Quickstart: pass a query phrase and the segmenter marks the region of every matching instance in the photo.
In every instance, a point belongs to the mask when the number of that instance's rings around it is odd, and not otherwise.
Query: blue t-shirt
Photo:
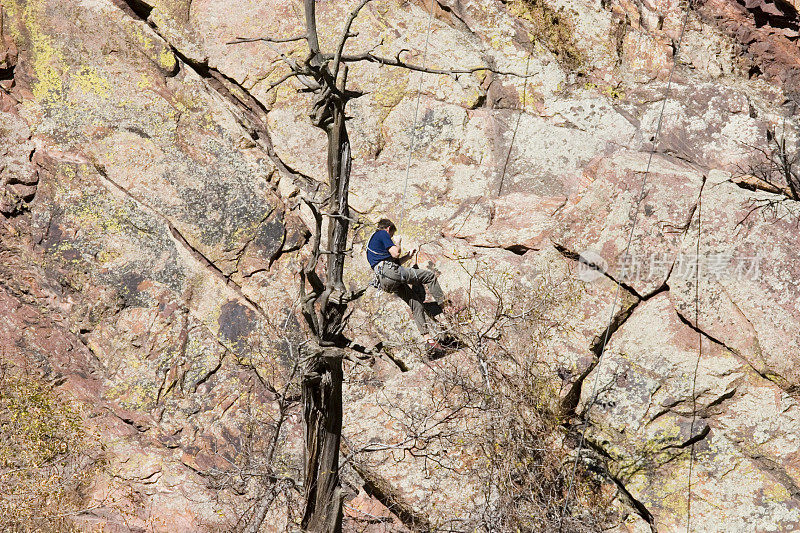
[[[375,267],[379,262],[386,260],[394,260],[389,252],[389,248],[395,245],[387,231],[383,230],[377,230],[371,237],[367,246],[367,259],[371,267]]]

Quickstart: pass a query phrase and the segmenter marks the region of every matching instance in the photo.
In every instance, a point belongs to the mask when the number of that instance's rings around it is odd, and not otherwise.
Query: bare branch
[[[279,58],[287,64],[292,71],[296,73],[298,80],[311,91],[316,91],[322,88],[314,79],[310,77],[310,72],[308,72],[293,59],[282,52],[271,47],[276,54],[278,54]]]
[[[370,52],[353,55],[342,55],[340,61],[345,63],[364,62],[368,62],[377,63],[389,66],[393,66],[426,73],[451,75],[458,74],[470,74],[481,71],[488,71],[500,75],[507,75],[522,78],[534,77],[534,74],[522,74],[506,71],[498,71],[486,66],[476,67],[461,69],[440,69],[425,67],[405,62],[400,57],[402,53],[410,50],[403,49],[393,58],[389,58],[375,55]],[[330,54],[321,54],[322,59],[334,59]]]
[[[298,73],[293,71],[286,74],[270,85],[266,92],[271,91],[289,79],[294,77],[298,77],[302,76]]]
[[[767,128],[766,133],[767,145],[763,147],[741,143],[753,152],[753,156],[746,169],[740,167],[742,173],[731,180],[741,187],[753,190],[762,190],[783,195],[792,200],[800,200],[800,173],[798,169],[798,152],[797,147],[793,150],[787,147],[785,135],[780,138],[773,128]]]
[[[272,41],[263,38],[263,42],[267,42],[271,50],[278,56],[279,60],[285,63],[290,69],[301,83],[308,89],[312,91],[320,90],[321,86],[311,77],[311,73],[305,69],[294,59],[290,57],[280,50],[275,47],[271,46]]]
[[[288,75],[280,80],[280,82],[274,84],[268,89],[271,90],[290,77],[296,77],[308,90],[315,91],[320,89],[320,85],[311,78],[309,73],[304,69],[292,58],[274,47],[270,46],[271,50],[278,55],[279,59],[285,63],[292,71],[293,75]],[[294,42],[308,39],[307,35],[284,38],[273,38],[269,37],[247,38],[238,37],[236,40],[227,42],[228,45],[260,41],[268,44],[279,43]]]
[[[303,198],[304,202],[312,213],[315,220],[315,230],[313,233],[311,247],[313,254],[304,269],[305,274],[309,276],[309,280],[312,284],[313,288],[317,293],[321,292],[322,286],[321,282],[317,276],[315,271],[317,266],[320,255],[320,250],[322,227],[322,216],[319,211],[311,202]]]
[[[305,13],[307,30],[306,38],[312,56],[319,55],[320,51],[316,22],[315,4],[315,0],[304,0]]]
[[[347,78],[349,71],[349,66],[345,64],[343,69],[342,70],[342,75],[338,88],[340,92],[345,93],[346,91],[346,86]],[[334,80],[336,79],[334,76]]]
[[[351,34],[350,31],[352,24],[357,17],[360,11],[365,5],[372,0],[362,0],[359,4],[351,13],[345,25],[340,39],[338,45],[336,53],[334,57],[332,69],[332,76],[335,81],[338,75],[341,59],[346,41]]]
[[[281,43],[294,42],[307,39],[307,34],[298,36],[283,38],[262,37],[250,38],[238,37],[232,41],[226,42],[227,45],[238,44],[244,43],[261,41],[271,43]]]

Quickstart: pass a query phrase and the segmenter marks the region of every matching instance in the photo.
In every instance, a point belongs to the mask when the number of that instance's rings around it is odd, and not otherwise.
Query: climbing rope
[[[401,198],[401,214],[398,227],[402,227],[404,221],[407,190],[410,172],[410,168],[416,135],[418,112],[421,96],[421,91],[424,73],[421,71],[418,87],[411,133],[403,190]],[[510,144],[504,162],[499,180],[498,196],[502,195],[503,184],[520,124],[522,116],[526,111],[527,95],[527,79],[529,75],[529,66],[533,51],[532,47],[526,59],[522,101],[522,105],[514,127]],[[422,67],[425,69],[433,18],[433,9],[429,13],[428,25],[424,50]],[[459,231],[463,228],[475,207],[482,197],[478,197],[473,203],[463,221]]]
[[[531,49],[528,55],[526,62],[522,102],[522,105],[516,121],[512,136],[499,179],[498,197],[502,194],[503,184],[507,169],[511,156],[514,144],[523,114],[526,112],[527,94],[527,79],[529,75],[529,66],[533,51],[533,42],[531,42]],[[461,224],[454,234],[460,233],[468,220],[477,204],[485,197],[478,196],[470,207]]]
[[[673,58],[673,63],[670,69],[665,95],[652,143],[651,149],[637,200],[632,208],[633,212],[633,219],[626,245],[622,258],[623,264],[628,259],[631,245],[639,214],[641,204],[645,196],[645,189],[650,171],[652,161],[655,153],[663,122],[663,118],[670,93],[675,67],[677,63],[693,0],[689,0],[687,4],[679,38]],[[606,349],[610,334],[611,327],[619,301],[621,292],[621,285],[618,281],[606,330],[597,362],[594,368],[596,372],[589,404],[585,410],[586,418],[578,448],[571,471],[566,497],[560,514],[558,532],[563,533],[563,522],[572,493],[577,467],[584,444],[589,424],[589,415],[597,399],[597,387],[599,379],[598,375]]]
[[[695,258],[695,293],[694,298],[695,302],[695,325],[698,331],[698,354],[694,370],[692,385],[692,418],[690,426],[689,438],[693,439],[694,429],[697,417],[697,411],[696,388],[698,372],[701,359],[703,354],[702,349],[702,333],[700,329],[699,316],[700,252],[700,247],[702,232],[702,199],[703,187],[702,185],[698,199],[698,231]],[[686,532],[690,533],[691,515],[692,489],[692,476],[694,461],[696,441],[692,440],[691,444],[689,462],[687,488],[688,486],[687,507],[687,519]]]
[[[498,190],[498,197],[502,195],[503,185],[504,180],[514,144],[522,117],[526,110],[527,96],[527,80],[529,69],[530,60],[533,52],[533,41],[531,44],[531,50],[527,57],[525,71],[525,77],[523,83],[523,93],[521,110],[517,117],[511,140],[501,173]]]
[[[405,214],[405,203],[407,192],[410,171],[410,167],[416,134],[419,107],[421,98],[422,85],[425,73],[421,71],[418,85],[417,94],[412,125],[405,175],[403,191],[401,198],[401,213],[398,225],[398,228],[402,228]],[[424,69],[426,65],[433,18],[433,6],[430,7],[429,14],[428,23],[424,48],[422,67]]]

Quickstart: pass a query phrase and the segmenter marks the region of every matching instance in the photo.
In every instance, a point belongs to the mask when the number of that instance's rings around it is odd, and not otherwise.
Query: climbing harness
[[[637,200],[633,208],[633,219],[622,260],[626,261],[629,256],[630,249],[640,210],[641,204],[645,196],[645,189],[651,166],[660,135],[663,122],[663,118],[670,93],[675,67],[677,63],[691,8],[693,1],[689,0],[687,6],[669,76],[664,99],[653,139],[650,153]],[[599,379],[598,374],[606,349],[615,313],[619,302],[621,290],[621,284],[617,281],[615,294],[608,322],[608,326],[605,331],[600,353],[594,369],[596,373],[588,406],[585,408],[586,419],[573,465],[571,471],[566,497],[560,515],[558,532],[563,533],[563,522],[572,492],[578,463],[585,441],[591,409],[597,401],[597,388]],[[688,498],[691,502],[691,491]],[[690,526],[687,522],[687,531]]]
[[[377,289],[387,292],[382,286],[380,280],[382,276],[394,282],[402,283],[402,279],[397,272],[399,265],[393,261],[389,260],[384,260],[375,265],[373,269],[375,275],[370,285]]]
[[[373,269],[374,274],[373,278],[369,284],[369,286],[379,290],[382,290],[380,283],[380,277],[382,273],[383,261],[376,265]]]

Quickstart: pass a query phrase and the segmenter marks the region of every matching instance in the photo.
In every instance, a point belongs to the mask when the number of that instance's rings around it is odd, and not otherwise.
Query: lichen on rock
[[[437,69],[478,70],[441,75],[363,61],[350,64],[348,122],[353,159],[346,281],[357,294],[373,277],[363,254],[376,220],[386,215],[399,224],[406,248],[421,246],[420,266],[433,269],[461,311],[442,313],[429,303],[437,333],[453,342],[447,355],[430,358],[402,300],[371,290],[348,307],[342,466],[346,529],[364,531],[526,529],[539,496],[514,507],[515,490],[547,489],[546,520],[566,520],[573,530],[645,531],[682,529],[689,515],[697,531],[798,530],[797,408],[800,301],[796,255],[797,202],[776,189],[757,188],[740,175],[777,131],[791,147],[798,135],[797,2],[697,2],[687,14],[681,2],[526,0],[407,2],[367,2],[354,23],[345,53],[371,53]],[[326,184],[327,136],[308,121],[308,91],[293,77],[275,89],[289,63],[306,61],[303,15],[296,2],[265,0],[238,5],[207,0],[7,0],[0,16],[0,353],[3,357],[2,428],[18,440],[0,445],[5,495],[40,484],[26,514],[6,512],[4,528],[41,527],[35,516],[51,511],[59,527],[169,531],[242,530],[264,504],[261,531],[296,529],[303,492],[299,372],[309,340],[299,312],[303,280]],[[334,43],[356,2],[317,2],[321,40]],[[562,500],[572,468],[578,473],[577,503]],[[319,274],[326,267],[328,217],[323,216]],[[69,467],[39,479],[55,462]],[[231,41],[269,36],[286,42]]]

